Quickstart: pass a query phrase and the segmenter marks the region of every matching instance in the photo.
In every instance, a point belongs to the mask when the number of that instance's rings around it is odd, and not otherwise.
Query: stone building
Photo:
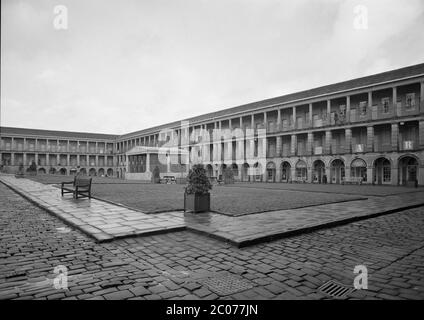
[[[84,170],[88,174],[107,174],[111,176],[132,178],[142,171],[147,180],[153,165],[146,166],[146,148],[155,148],[167,160],[156,163],[163,168],[162,175],[168,174],[184,175],[194,162],[203,163],[210,176],[219,176],[225,168],[231,168],[238,181],[357,183],[399,185],[424,185],[424,63],[412,66],[243,105],[123,135],[104,135],[11,128],[1,128],[1,155],[3,170],[15,170],[21,161],[27,166],[32,158],[38,163],[40,172],[58,172],[67,173]]]

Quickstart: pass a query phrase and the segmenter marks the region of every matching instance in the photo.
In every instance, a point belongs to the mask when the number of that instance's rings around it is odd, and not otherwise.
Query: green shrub
[[[193,166],[189,173],[187,177],[187,185],[184,191],[188,194],[194,194],[201,195],[208,194],[212,187],[212,186],[206,174],[206,171],[202,165],[198,164]]]

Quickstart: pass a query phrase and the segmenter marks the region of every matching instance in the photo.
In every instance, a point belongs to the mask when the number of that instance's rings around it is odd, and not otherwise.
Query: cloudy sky
[[[263,99],[361,76],[424,62],[424,0],[373,0],[369,1],[305,0],[288,1],[278,0],[74,0],[1,0],[1,125],[33,128],[112,133],[127,133],[156,125]],[[64,5],[67,9],[67,29],[55,29],[54,24],[60,14],[53,12],[56,5]],[[367,8],[368,16],[365,20],[362,11],[354,11],[359,4]]]

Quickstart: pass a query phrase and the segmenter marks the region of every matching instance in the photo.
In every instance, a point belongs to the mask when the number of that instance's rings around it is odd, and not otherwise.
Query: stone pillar
[[[373,170],[372,166],[368,165],[367,168],[367,182],[365,183],[369,184],[372,184],[373,182]]]
[[[345,163],[345,181],[350,181],[350,176],[351,178],[350,172],[351,174],[351,168],[348,163]]]
[[[57,154],[56,157],[56,165],[59,166],[60,164],[60,154]]]
[[[372,91],[369,91],[368,94],[368,103],[367,118],[371,118],[369,116],[369,112],[373,113],[372,106]]]
[[[150,169],[150,153],[147,153],[146,156],[146,172],[151,172]],[[127,170],[128,172],[128,167]]]
[[[34,160],[37,166],[38,166],[38,153],[35,153],[34,158]]]
[[[419,123],[419,144],[420,148],[423,148],[424,146],[424,120],[420,120]]]
[[[292,136],[291,134],[291,145],[290,145],[291,147],[290,152],[292,156],[296,155],[297,145],[297,136],[293,134]]]
[[[367,137],[366,152],[373,152],[374,136],[374,130],[373,126],[368,126],[367,129]]]
[[[277,136],[276,139],[276,157],[281,157],[282,145],[282,138],[281,136]],[[282,179],[278,180],[279,181]]]
[[[311,102],[309,105],[309,124],[312,128],[313,124],[313,105]]]
[[[348,123],[350,123],[350,111],[351,109],[350,96],[347,96],[346,99],[346,116],[345,116],[347,124]]]
[[[254,114],[252,114],[251,117],[251,128],[254,129],[255,129],[254,120]]]
[[[231,139],[228,143],[227,141],[227,153],[225,158],[223,159],[229,160],[227,161],[232,162],[232,141]]]
[[[328,129],[325,133],[325,154],[331,154],[332,152],[331,148],[332,138],[332,132],[329,130]]]
[[[350,154],[351,152],[352,134],[352,130],[350,128],[346,128],[345,131],[345,147],[344,145],[345,153],[346,153]]]
[[[397,87],[393,87],[392,90],[392,101],[393,111],[393,115],[396,115],[397,113]]]
[[[80,155],[77,155],[77,166],[80,166]]]
[[[293,113],[292,115],[293,119],[293,123],[292,128],[295,129],[297,128],[296,107],[297,106],[293,106]]]
[[[264,112],[264,126],[265,130],[268,130],[267,119],[267,112]]]
[[[398,163],[395,163],[395,161],[391,169],[391,184],[394,185],[398,185]]]
[[[71,155],[67,154],[67,160],[66,165],[69,166],[70,166],[70,156]]]
[[[313,153],[313,132],[309,132],[307,135],[306,153],[308,155],[312,155]]]
[[[11,154],[11,166],[14,166],[19,164],[15,164],[15,154],[13,151]]]
[[[331,125],[331,100],[327,100],[327,124],[330,125]]]
[[[392,151],[398,151],[398,140],[399,132],[398,123],[393,123],[391,126],[391,143]]]
[[[99,158],[97,154],[95,157],[95,166],[98,167],[99,165]]]
[[[421,81],[420,84],[420,112],[423,113],[424,113],[424,81]]]
[[[309,183],[310,183],[314,182],[312,180],[312,171],[313,171],[312,167],[307,167],[307,179]]]
[[[249,158],[252,159],[254,158],[255,142],[254,138],[251,138],[249,142],[250,142]]]
[[[278,109],[277,112],[277,132],[280,132],[282,130],[281,125],[281,109]]]

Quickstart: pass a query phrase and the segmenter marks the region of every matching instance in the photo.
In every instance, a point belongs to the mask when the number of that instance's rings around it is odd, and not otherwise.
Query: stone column
[[[297,145],[297,136],[293,134],[292,136],[291,134],[291,145],[290,145],[291,147],[290,152],[292,156],[296,155]]]
[[[350,123],[350,111],[351,109],[350,96],[347,96],[346,99],[346,116],[345,116],[347,124],[348,123]]]
[[[394,162],[391,169],[391,184],[394,185],[398,185],[398,163],[396,163]]]
[[[350,176],[351,170],[350,163],[345,163],[345,181],[350,181],[350,178],[351,174]]]
[[[56,157],[56,165],[59,166],[60,164],[60,154],[57,154]]]
[[[330,125],[331,125],[331,100],[327,100],[327,124]]]
[[[264,127],[266,131],[268,131],[267,118],[267,112],[264,112]]]
[[[146,172],[151,172],[150,169],[150,153],[147,153],[146,156]],[[127,170],[128,172],[128,167]]]
[[[369,112],[373,113],[372,106],[372,91],[369,91],[368,94],[368,103],[367,118],[371,118],[369,116]]]
[[[309,132],[307,135],[306,153],[308,155],[313,155],[313,132]]]
[[[313,124],[313,105],[311,102],[309,105],[309,124],[312,128]]]
[[[252,114],[251,117],[251,128],[254,129],[255,129],[254,122],[254,114]]]
[[[329,130],[328,129],[325,133],[325,154],[331,154],[332,152],[331,148],[332,136],[332,132]]]
[[[393,87],[392,90],[392,101],[393,111],[393,115],[397,116],[397,87]]]
[[[365,183],[370,184],[372,184],[374,178],[373,175],[373,170],[372,166],[368,165],[367,168],[367,182]]]
[[[419,123],[419,144],[420,148],[423,148],[424,146],[424,120],[420,120]]]
[[[398,123],[393,123],[391,126],[391,147],[394,152],[398,151],[398,138],[399,132]]]
[[[367,137],[366,152],[373,152],[374,136],[374,130],[373,126],[368,126],[367,129]]]
[[[293,119],[293,123],[292,128],[294,129],[298,128],[297,127],[296,123],[297,125],[296,110],[296,106],[293,106],[293,111],[292,109],[293,113],[292,115]]]
[[[277,136],[276,139],[276,157],[281,157],[282,145],[282,138],[281,136]],[[278,180],[279,181],[282,179]]]
[[[70,166],[70,156],[71,155],[67,154],[67,161],[66,165],[69,166]]]
[[[346,153],[351,153],[352,134],[352,130],[350,128],[346,128],[345,131],[345,144],[344,148]]]
[[[277,112],[277,132],[280,132],[282,130],[281,125],[281,109],[278,109]]]
[[[423,113],[424,113],[424,81],[421,81],[420,84],[420,112]]]

